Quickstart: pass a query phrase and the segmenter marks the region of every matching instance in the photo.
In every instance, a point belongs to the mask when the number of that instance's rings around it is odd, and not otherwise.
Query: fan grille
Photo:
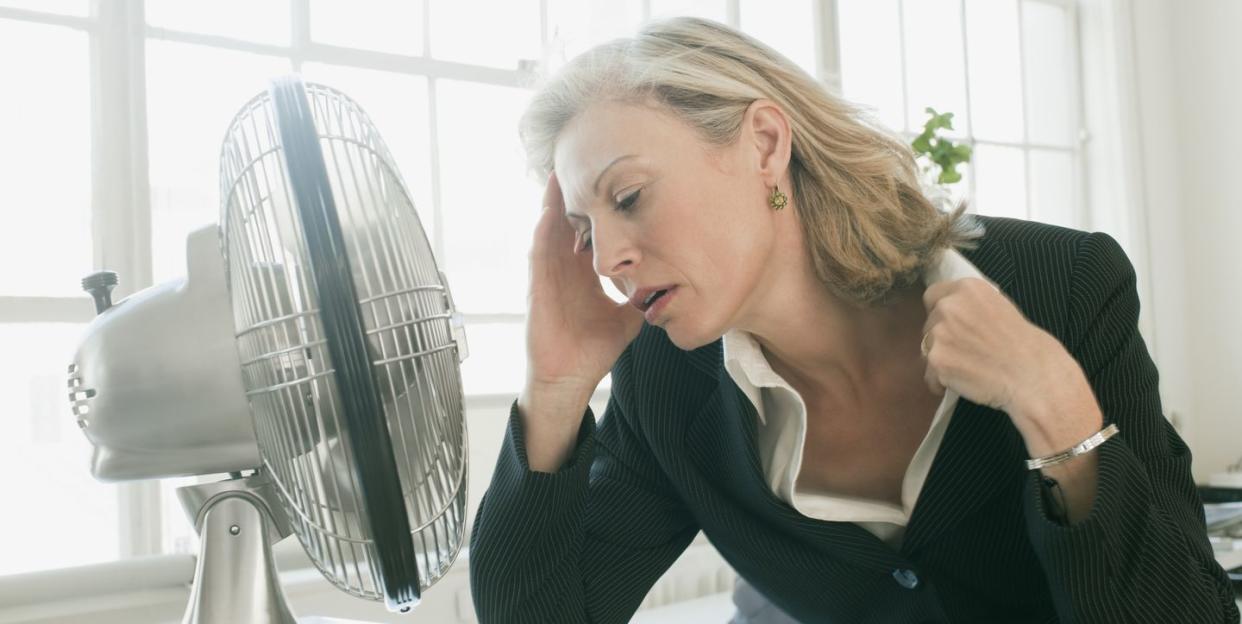
[[[349,438],[345,412],[324,329],[317,289],[270,93],[257,96],[237,115],[226,136],[221,153],[222,240],[242,369],[264,467],[270,471],[305,550],[327,579],[351,594],[374,600],[386,600],[380,558],[360,488],[358,447]],[[420,590],[430,586],[448,570],[462,545],[465,525],[467,450],[457,346],[450,330],[451,304],[411,199],[381,138],[363,111],[350,98],[328,87],[306,83],[305,90],[345,244],[344,258],[353,280],[376,392],[381,400],[414,547]]]

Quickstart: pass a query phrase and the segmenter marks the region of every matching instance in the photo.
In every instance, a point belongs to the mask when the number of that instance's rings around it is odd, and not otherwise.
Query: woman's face
[[[676,346],[688,350],[713,342],[750,312],[776,239],[774,214],[766,205],[767,189],[762,173],[764,139],[745,124],[740,137],[733,145],[715,149],[704,144],[690,126],[660,109],[606,101],[592,106],[575,118],[560,135],[554,154],[554,167],[563,192],[567,215],[586,247],[578,253],[593,253],[595,272],[609,278],[627,298],[640,289],[675,287],[652,323],[662,327]]]

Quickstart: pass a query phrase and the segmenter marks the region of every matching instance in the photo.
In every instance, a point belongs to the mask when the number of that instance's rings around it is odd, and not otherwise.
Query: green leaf
[[[955,115],[951,112],[939,113],[932,107],[926,107],[925,112],[930,116],[925,123],[923,132],[912,140],[911,147],[920,158],[930,162],[940,169],[938,184],[952,184],[961,180],[963,175],[956,170],[957,165],[970,162],[973,152],[971,146],[965,143],[955,144],[952,140],[938,135],[938,130],[942,129],[953,130],[952,122]]]
[[[963,176],[954,169],[946,169],[941,172],[938,181],[942,184],[949,184],[959,182]]]

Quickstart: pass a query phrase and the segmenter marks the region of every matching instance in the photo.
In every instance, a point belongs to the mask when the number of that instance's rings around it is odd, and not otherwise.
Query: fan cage
[[[337,587],[357,597],[385,600],[378,552],[360,495],[356,453],[347,434],[340,398],[317,304],[318,296],[280,139],[277,119],[270,92],[253,98],[237,115],[226,134],[221,153],[222,251],[225,258],[239,355],[264,469],[269,470],[298,537],[315,566]],[[450,330],[451,304],[412,201],[378,132],[358,105],[341,92],[308,82],[305,90],[347,247],[345,257],[354,280],[372,369],[395,455],[422,590],[447,573],[464,540],[468,454],[457,346]]]

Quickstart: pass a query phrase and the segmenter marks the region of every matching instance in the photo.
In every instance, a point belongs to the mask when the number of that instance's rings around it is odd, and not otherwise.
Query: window
[[[867,105],[881,122],[912,137],[922,131],[926,107],[955,114],[953,137],[973,144],[974,156],[957,191],[957,197],[970,196],[977,212],[1046,222],[1073,227],[1084,227],[1082,153],[1079,142],[1081,99],[1078,86],[1079,63],[1075,3],[1057,0],[836,0],[843,96]]]
[[[0,470],[10,502],[0,537],[0,575],[116,559],[120,550],[118,517],[122,488],[93,481],[90,472],[91,449],[67,407],[66,379],[75,339],[94,312],[81,291],[80,279],[91,271],[94,257],[101,251],[94,243],[92,221],[92,123],[89,44],[94,22],[88,18],[86,2],[0,2],[0,59],[39,58],[40,63],[0,62],[0,136],[4,144],[0,151],[0,267],[0,391]]]
[[[4,171],[4,216],[11,218],[0,231],[0,262],[5,267],[0,278],[0,296],[31,296],[50,297],[73,296],[81,292],[78,282],[91,268],[92,254],[90,199],[91,189],[91,125],[88,34],[84,29],[60,25],[0,20],[0,58],[11,59],[34,55],[44,60],[39,64],[10,62],[0,63],[0,84],[4,84],[5,97],[0,98],[0,132],[6,147],[0,151],[0,171]],[[38,267],[22,270],[36,246],[55,247],[60,253],[46,256]],[[12,220],[20,209],[23,218]]]
[[[91,446],[80,433],[65,399],[66,370],[81,323],[36,323],[0,323],[0,342],[8,353],[20,356],[0,358],[0,422],[4,429],[0,441],[0,469],[8,502],[0,538],[0,547],[6,555],[0,560],[0,576],[48,567],[60,567],[113,560],[120,555],[118,486],[96,482],[90,474]]]

